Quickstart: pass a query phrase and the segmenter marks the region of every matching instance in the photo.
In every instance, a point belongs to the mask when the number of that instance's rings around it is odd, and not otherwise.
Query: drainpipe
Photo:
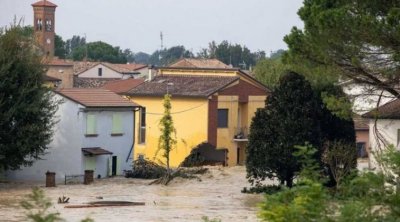
[[[140,108],[135,108],[133,111],[133,134],[132,145],[128,155],[126,159],[126,162],[128,162],[130,157],[131,157],[133,149],[134,149],[135,139],[135,129],[136,123],[135,125],[136,119],[136,112],[140,110]]]

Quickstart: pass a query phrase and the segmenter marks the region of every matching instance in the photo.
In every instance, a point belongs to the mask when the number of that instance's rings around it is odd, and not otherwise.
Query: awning
[[[82,153],[83,151],[84,155],[112,155],[113,153],[107,150],[103,149],[99,147],[92,147],[88,148],[82,148]]]

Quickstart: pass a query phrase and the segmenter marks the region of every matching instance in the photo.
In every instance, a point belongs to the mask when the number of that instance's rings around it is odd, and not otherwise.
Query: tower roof
[[[40,0],[42,1],[39,1],[35,3],[32,4],[33,7],[38,7],[42,6],[49,7],[57,7],[57,5],[49,1],[45,0]]]

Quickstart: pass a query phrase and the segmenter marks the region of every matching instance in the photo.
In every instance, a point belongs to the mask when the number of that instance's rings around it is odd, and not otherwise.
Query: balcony
[[[246,127],[238,127],[240,128],[235,128],[235,132],[234,136],[233,141],[238,142],[247,142],[248,140],[248,128]]]

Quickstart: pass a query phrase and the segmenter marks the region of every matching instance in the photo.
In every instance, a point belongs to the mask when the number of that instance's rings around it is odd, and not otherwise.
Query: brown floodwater
[[[119,177],[97,180],[92,185],[59,185],[54,188],[43,188],[47,197],[51,199],[54,204],[51,210],[55,212],[59,212],[66,221],[79,221],[89,216],[97,222],[106,221],[183,221],[202,221],[202,217],[206,216],[210,219],[220,219],[224,222],[241,221],[257,221],[257,206],[263,199],[262,195],[244,194],[240,192],[243,187],[248,186],[244,167],[211,167],[209,172],[201,176],[201,181],[184,179],[179,178],[172,181],[169,186],[157,185],[148,185],[149,180],[129,179]],[[24,217],[24,211],[20,208],[19,204],[31,191],[33,184],[2,183],[0,187],[0,221],[27,221]],[[57,199],[63,195],[70,198],[69,204],[82,204],[93,201],[99,201],[99,196],[105,201],[124,201],[145,202],[145,206],[104,207],[94,208],[64,208],[65,205],[56,203]]]

